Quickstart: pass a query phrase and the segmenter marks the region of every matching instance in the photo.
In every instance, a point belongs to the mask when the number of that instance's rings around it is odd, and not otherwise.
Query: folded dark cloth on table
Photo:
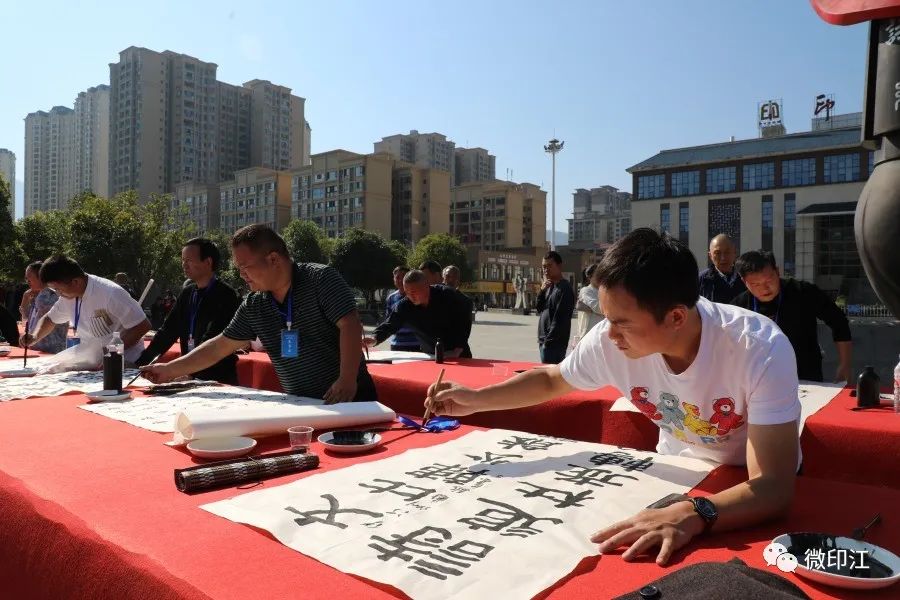
[[[744,600],[788,600],[809,598],[798,586],[779,575],[750,567],[737,557],[725,563],[705,562],[684,567],[644,586],[639,590],[618,597],[614,600],[665,600],[669,599],[688,600],[733,600],[738,597]]]
[[[234,486],[246,483],[251,483],[283,475],[318,468],[319,458],[316,454],[293,451],[285,451],[264,455],[254,456],[233,460],[216,462],[174,471],[175,484],[179,491],[190,493]]]

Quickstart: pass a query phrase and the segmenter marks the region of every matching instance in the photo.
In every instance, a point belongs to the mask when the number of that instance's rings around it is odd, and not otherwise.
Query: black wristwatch
[[[706,497],[695,497],[689,499],[693,506],[695,512],[704,520],[704,529],[703,533],[708,533],[718,518],[718,511],[714,503]]]

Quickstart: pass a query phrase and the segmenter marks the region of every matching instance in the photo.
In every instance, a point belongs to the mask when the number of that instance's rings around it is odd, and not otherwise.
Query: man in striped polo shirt
[[[231,242],[234,263],[252,291],[238,309],[232,321],[221,334],[200,345],[192,352],[169,363],[144,367],[145,377],[159,383],[206,368],[239,349],[258,336],[269,355],[283,388],[287,393],[314,398],[323,398],[327,403],[376,400],[376,392],[363,360],[360,342],[363,330],[352,292],[338,272],[331,267],[313,263],[293,263],[283,238],[267,226],[256,224],[244,227],[235,233]]]

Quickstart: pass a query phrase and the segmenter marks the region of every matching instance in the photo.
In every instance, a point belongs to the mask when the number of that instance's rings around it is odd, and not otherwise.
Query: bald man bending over
[[[713,266],[701,272],[699,278],[701,296],[713,302],[729,303],[739,294],[746,290],[743,281],[734,268],[737,255],[736,247],[733,241],[728,235],[722,233],[717,235],[711,240],[709,248],[709,258]]]

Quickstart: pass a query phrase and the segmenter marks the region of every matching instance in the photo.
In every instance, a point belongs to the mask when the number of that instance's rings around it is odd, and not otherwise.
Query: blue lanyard
[[[217,280],[214,276],[205,290],[201,294],[199,288],[195,289],[192,293],[189,311],[189,338],[194,339],[195,323],[199,310],[199,306],[205,296],[212,290],[215,285]]]
[[[81,300],[80,296],[75,299],[75,305],[74,324],[73,329],[75,334],[77,335],[78,327],[80,319]]]
[[[292,285],[287,292],[287,311],[282,311],[274,297],[270,295],[270,299],[274,308],[285,320],[288,331],[291,329],[292,321]]]
[[[777,306],[775,316],[773,320],[777,325],[779,320],[782,297],[779,291],[777,298]],[[753,311],[759,313],[757,300],[755,296],[753,296]]]

